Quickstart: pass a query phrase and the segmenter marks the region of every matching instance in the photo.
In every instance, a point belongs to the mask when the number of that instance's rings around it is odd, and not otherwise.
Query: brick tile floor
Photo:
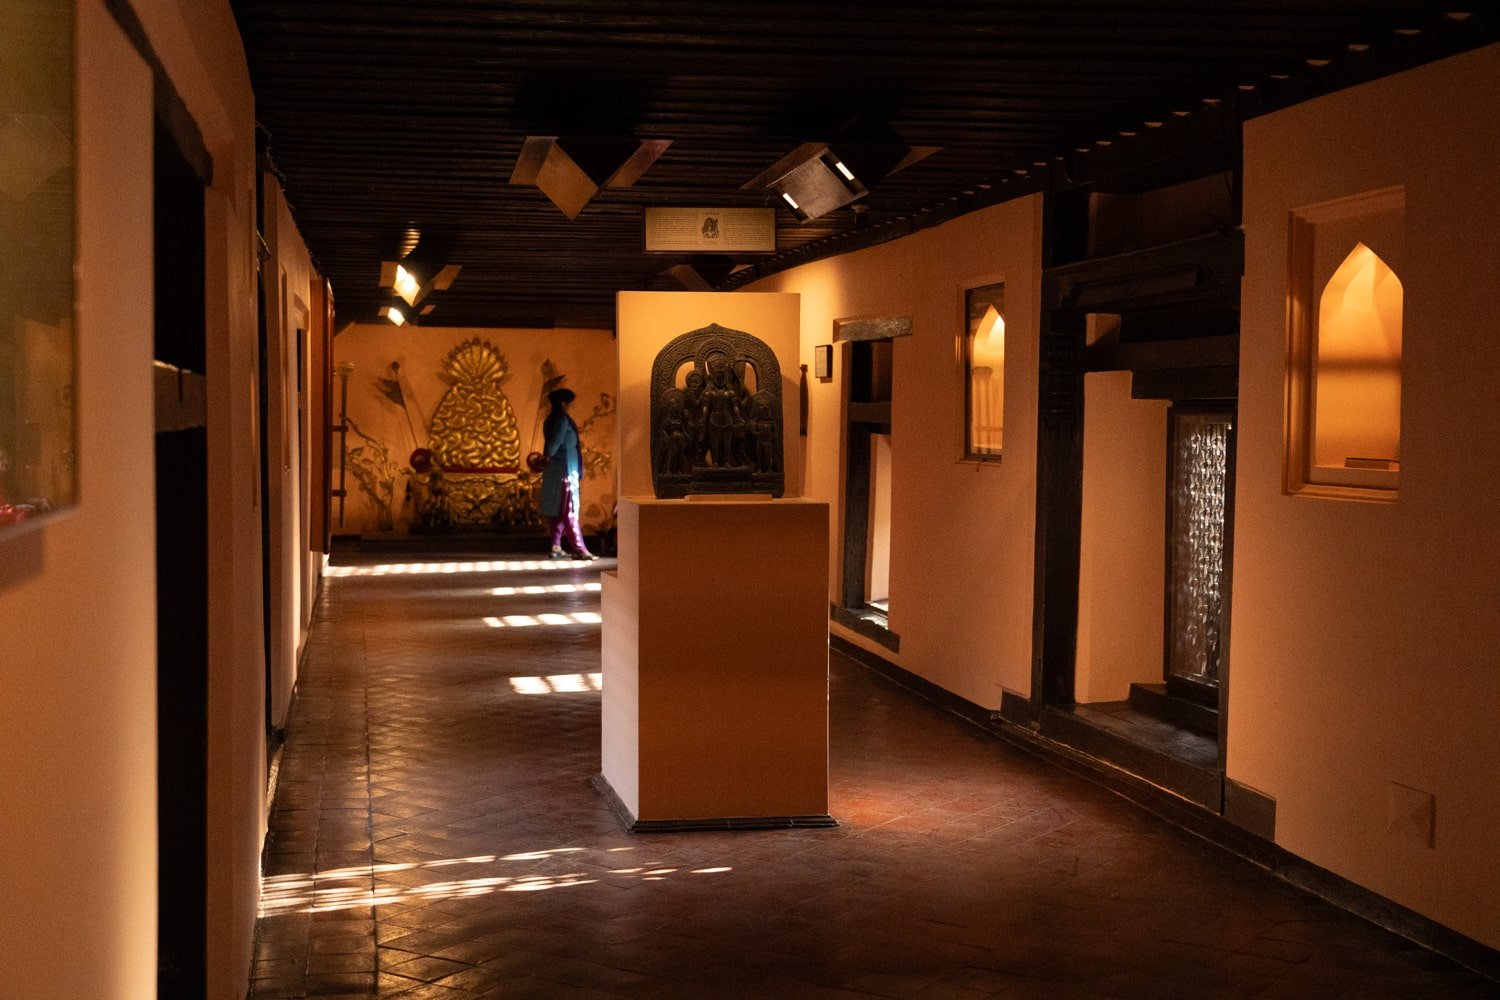
[[[252,997],[563,998],[1351,997],[1497,997],[1498,986],[1301,893],[1083,781],[1018,752],[834,655],[831,665],[831,812],[842,824],[833,830],[626,835],[588,781],[599,768],[598,566],[512,560],[387,565],[371,559],[333,568],[320,601],[282,763],[270,826]]]

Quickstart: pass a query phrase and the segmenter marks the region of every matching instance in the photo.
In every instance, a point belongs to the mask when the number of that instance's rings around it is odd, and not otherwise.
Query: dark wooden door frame
[[[1086,320],[1080,312],[1050,308],[1045,295],[1040,317],[1037,477],[1033,606],[1032,681],[1029,711],[1034,719],[1045,705],[1071,705],[1074,701],[1080,568],[1083,454],[1083,377]],[[1088,209],[1087,194],[1061,190],[1044,196],[1042,268],[1082,256]]]
[[[870,382],[873,359],[872,345],[877,341],[890,338],[853,339],[849,344],[844,366],[848,396],[845,407],[845,439],[843,506],[844,511],[843,566],[840,591],[842,607],[853,610],[863,609],[867,606],[866,585],[871,506],[871,449],[873,437],[878,434],[891,435],[891,405],[889,400],[875,401],[859,398],[859,387]]]

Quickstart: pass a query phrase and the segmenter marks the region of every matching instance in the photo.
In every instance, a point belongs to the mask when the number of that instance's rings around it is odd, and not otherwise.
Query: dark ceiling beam
[[[673,287],[667,270],[688,257],[641,253],[641,210],[648,205],[764,205],[766,198],[738,188],[803,141],[823,139],[856,112],[878,113],[910,144],[944,146],[943,152],[886,179],[861,200],[862,215],[843,209],[803,225],[778,208],[778,254],[740,259],[754,268],[725,280],[736,287],[760,275],[923,228],[1131,154],[1129,135],[1216,102],[1245,116],[1495,38],[1483,11],[1463,23],[1443,16],[1448,5],[1406,0],[1172,0],[1155,4],[1065,0],[1024,4],[947,0],[903,7],[765,1],[753,6],[677,0],[467,0],[423,5],[345,0],[232,0],[246,42],[257,103],[298,224],[334,291],[341,317],[372,313],[383,293],[376,287],[380,249],[408,225],[454,231],[453,259],[465,269],[423,323],[479,325],[487,318],[609,326],[617,290]],[[570,134],[544,120],[560,101],[535,101],[581,70],[610,96],[608,121],[621,134],[676,140],[633,189],[602,191],[569,223],[534,190],[505,185],[527,134]]]

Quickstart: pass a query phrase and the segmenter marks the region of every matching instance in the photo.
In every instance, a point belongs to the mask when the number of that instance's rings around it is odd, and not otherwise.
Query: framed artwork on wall
[[[77,350],[74,321],[73,3],[69,0],[13,0],[0,7],[0,105],[0,307],[0,536],[19,531],[76,504],[78,491],[76,366]]]

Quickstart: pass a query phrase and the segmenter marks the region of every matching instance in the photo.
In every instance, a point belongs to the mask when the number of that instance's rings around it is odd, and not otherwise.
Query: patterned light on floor
[[[325,572],[327,577],[360,577],[398,575],[445,575],[479,573],[525,572],[571,570],[581,565],[569,560],[510,560],[506,561],[468,561],[454,562],[388,563],[354,566],[329,566]]]
[[[598,581],[580,584],[532,585],[520,587],[496,587],[490,591],[493,596],[525,596],[567,593],[596,593],[601,591],[601,585]]]
[[[517,853],[498,858],[493,855],[438,860],[416,863],[382,863],[342,867],[322,872],[268,876],[262,880],[261,917],[298,913],[319,913],[406,903],[469,898],[499,892],[536,892],[597,884],[604,877],[659,881],[679,870],[671,867],[616,869],[593,869],[586,858],[577,859],[587,870],[534,874],[485,874],[470,878],[446,879],[412,885],[402,883],[382,884],[382,877],[396,873],[423,872],[460,866],[553,861],[561,855],[590,854],[586,848],[569,847]],[[692,874],[721,874],[733,870],[727,866],[695,870]]]
[[[501,616],[487,616],[482,620],[489,628],[512,628],[535,627],[547,625],[554,626],[581,625],[598,625],[602,623],[602,616],[596,612],[574,612],[570,613],[542,613],[535,616],[518,614]]]
[[[538,676],[511,677],[510,682],[516,693],[528,695],[559,693],[573,693],[602,690],[602,673],[552,675],[544,677]]]

